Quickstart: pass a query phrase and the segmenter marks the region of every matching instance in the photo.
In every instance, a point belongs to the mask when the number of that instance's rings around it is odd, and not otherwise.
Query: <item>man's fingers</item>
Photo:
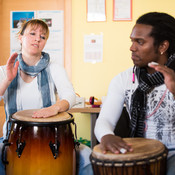
[[[100,148],[103,154],[106,154],[107,150],[102,144],[100,144]]]
[[[149,68],[150,67],[153,67],[157,65],[160,65],[156,62],[152,62],[148,63]]]

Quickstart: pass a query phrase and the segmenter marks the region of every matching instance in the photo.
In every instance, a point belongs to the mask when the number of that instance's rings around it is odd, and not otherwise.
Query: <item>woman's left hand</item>
[[[69,108],[69,104],[67,100],[57,100],[57,102],[53,105],[49,107],[43,108],[39,110],[34,112],[32,116],[34,118],[43,118],[50,117],[56,115],[60,112],[64,112],[68,110]]]
[[[52,106],[44,108],[43,108],[39,110],[34,112],[32,116],[34,118],[45,118],[50,117],[56,115],[57,115],[59,110],[58,111],[58,107]]]

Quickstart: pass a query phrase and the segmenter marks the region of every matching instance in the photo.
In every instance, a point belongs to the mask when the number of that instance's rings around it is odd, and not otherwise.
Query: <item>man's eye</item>
[[[143,45],[145,43],[141,40],[139,40],[137,41],[139,45]]]

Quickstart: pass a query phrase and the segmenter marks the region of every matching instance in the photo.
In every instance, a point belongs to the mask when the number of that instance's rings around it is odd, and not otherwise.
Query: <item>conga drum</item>
[[[166,173],[166,166],[167,150],[165,146],[160,142],[156,140],[151,139],[139,138],[123,138],[126,142],[131,144],[133,149],[133,152],[129,152],[122,154],[114,154],[110,152],[103,154],[100,148],[100,144],[96,145],[93,149],[91,156],[90,154],[90,159],[93,167],[94,175],[165,175]]]
[[[49,118],[33,118],[31,117],[34,111],[35,110],[25,110],[17,112],[10,117],[11,130],[8,139],[8,143],[4,143],[7,145],[4,150],[6,155],[6,175],[64,175],[70,175],[75,174],[75,155],[74,138],[70,124],[74,121],[73,117],[71,114],[64,112]]]

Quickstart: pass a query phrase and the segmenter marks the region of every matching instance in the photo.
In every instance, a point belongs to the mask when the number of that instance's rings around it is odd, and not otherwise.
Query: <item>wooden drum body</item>
[[[166,166],[167,150],[163,144],[157,140],[140,138],[125,138],[124,140],[132,145],[132,148],[135,150],[132,152],[128,152],[124,154],[114,154],[110,152],[106,154],[101,153],[100,144],[95,146],[91,155],[90,158],[92,165],[94,173],[94,175],[165,175],[166,173]]]
[[[74,120],[71,115],[65,112],[49,118],[31,118],[33,110],[26,110],[15,113],[10,119],[12,125],[8,140],[8,143],[6,143],[5,151],[6,157],[8,164],[6,164],[6,175],[54,175],[58,174],[71,175],[75,173],[75,158],[74,139],[71,128],[70,123]]]

